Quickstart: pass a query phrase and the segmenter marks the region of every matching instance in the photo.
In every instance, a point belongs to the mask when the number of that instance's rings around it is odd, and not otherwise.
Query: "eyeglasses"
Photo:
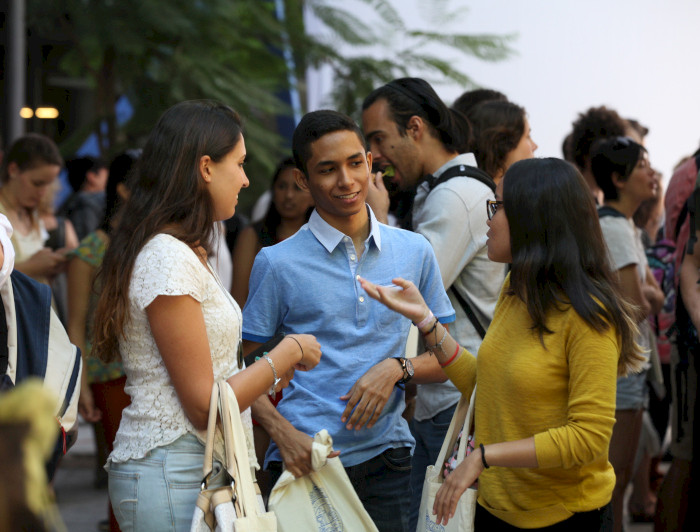
[[[488,200],[487,198],[486,203],[487,216],[490,221],[494,215],[495,215],[501,205],[503,205],[503,201],[493,200]]]

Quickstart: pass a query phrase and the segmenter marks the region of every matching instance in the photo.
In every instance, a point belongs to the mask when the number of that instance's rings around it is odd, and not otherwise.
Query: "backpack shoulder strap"
[[[467,302],[455,288],[453,285],[450,289],[459,303],[468,318],[472,324],[474,328],[483,341],[486,331],[479,321],[471,307]]]
[[[475,179],[489,187],[495,193],[496,185],[492,178],[485,172],[476,167],[462,164],[459,164],[446,169],[438,178],[431,176],[427,179],[430,192],[439,185],[455,177],[469,177]]]

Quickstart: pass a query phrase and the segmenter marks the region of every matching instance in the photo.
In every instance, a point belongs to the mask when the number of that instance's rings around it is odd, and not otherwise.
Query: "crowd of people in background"
[[[244,121],[227,105],[210,101],[185,101],[164,112],[143,148],[122,152],[108,161],[86,157],[64,160],[52,139],[27,133],[5,148],[0,169],[0,215],[4,285],[12,269],[52,288],[51,307],[82,354],[82,378],[77,384],[77,412],[94,427],[96,445],[95,486],[109,486],[108,530],[188,530],[200,485],[204,447],[195,435],[206,427],[212,382],[226,379],[240,403],[251,457],[265,498],[284,469],[299,477],[310,473],[313,434],[326,428],[361,503],[380,531],[422,531],[419,512],[426,467],[436,462],[458,402],[476,388],[473,450],[446,478],[432,510],[443,525],[453,517],[458,497],[478,479],[476,530],[624,530],[625,518],[654,524],[656,532],[696,529],[699,519],[695,427],[700,315],[700,149],[680,162],[666,185],[644,143],[649,129],[603,105],[580,112],[562,141],[562,157],[539,159],[527,110],[496,90],[468,90],[449,107],[424,79],[401,77],[373,90],[362,103],[360,125],[337,111],[314,111],[304,116],[294,132],[289,152],[271,176],[266,206],[248,225],[237,211],[238,194],[262,176],[247,176]],[[3,391],[19,383],[12,357],[24,357],[22,347],[3,364]],[[54,202],[64,166],[72,192],[60,206]],[[14,321],[2,319],[4,346],[14,346]],[[407,344],[412,321],[419,340]],[[244,364],[245,355],[266,352]]]

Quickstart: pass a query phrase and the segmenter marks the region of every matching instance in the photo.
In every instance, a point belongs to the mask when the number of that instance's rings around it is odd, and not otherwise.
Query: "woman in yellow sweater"
[[[607,531],[612,525],[611,497],[616,477],[607,457],[614,420],[616,377],[638,368],[643,359],[634,340],[636,327],[606,260],[606,250],[594,205],[582,176],[572,166],[558,159],[532,159],[514,163],[496,189],[496,201],[487,201],[489,259],[512,264],[489,328],[477,358],[459,346],[431,314],[413,283],[395,278],[398,289],[361,281],[366,293],[415,322],[450,379],[468,397],[478,381],[475,408],[475,450],[448,477],[438,493],[434,508],[438,523],[446,524],[453,515],[460,495],[479,477],[476,529],[493,531],[526,529]]]

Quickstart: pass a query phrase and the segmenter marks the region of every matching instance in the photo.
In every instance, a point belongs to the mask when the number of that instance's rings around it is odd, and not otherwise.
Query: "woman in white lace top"
[[[264,358],[244,369],[240,356],[241,310],[207,263],[213,236],[214,221],[230,218],[234,213],[240,189],[249,186],[243,167],[246,151],[239,116],[229,107],[208,100],[180,103],[164,113],[152,132],[131,178],[131,195],[123,213],[122,222],[105,255],[101,274],[102,290],[95,317],[94,353],[105,361],[121,356],[127,378],[125,390],[131,397],[131,405],[125,409],[108,463],[110,499],[121,530],[189,530],[201,479],[204,447],[194,434],[206,428],[211,390],[214,380],[226,379],[235,392],[251,439],[250,406],[255,399],[272,388],[286,386],[295,369],[309,370],[320,361],[320,347],[312,335],[290,335]]]

